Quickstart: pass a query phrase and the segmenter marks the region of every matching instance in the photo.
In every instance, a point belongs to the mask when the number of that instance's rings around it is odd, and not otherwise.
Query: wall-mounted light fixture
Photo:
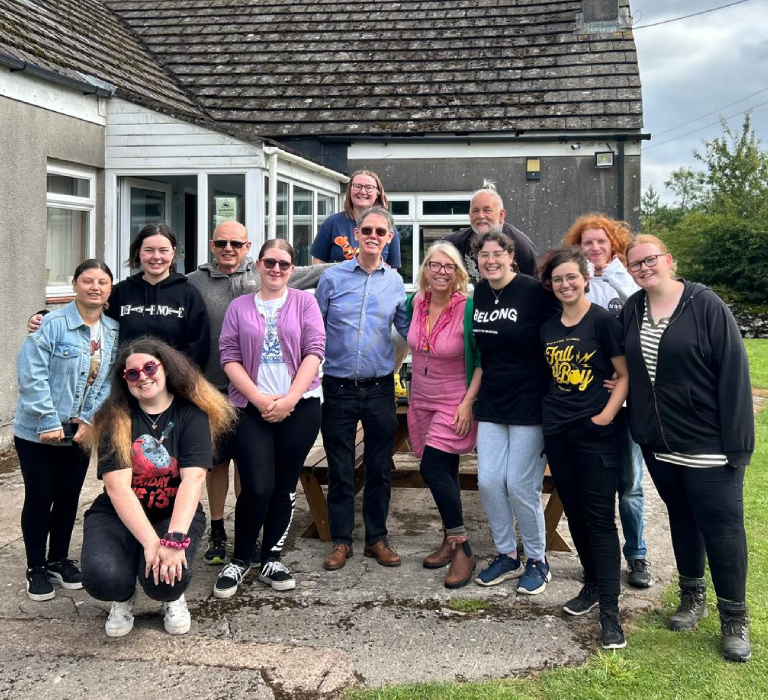
[[[600,168],[609,168],[614,166],[614,153],[611,151],[607,151],[603,152],[595,152],[595,167]]]
[[[526,180],[539,180],[541,177],[541,158],[526,158]]]

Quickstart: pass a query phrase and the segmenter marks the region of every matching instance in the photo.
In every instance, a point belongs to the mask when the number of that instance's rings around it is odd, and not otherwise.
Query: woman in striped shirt
[[[628,403],[632,438],[642,447],[645,461],[658,491],[668,510],[673,547],[680,579],[680,605],[668,623],[671,630],[693,629],[706,613],[705,561],[708,557],[721,619],[723,657],[733,661],[747,661],[751,655],[747,626],[746,592],[747,548],[743,514],[743,475],[754,448],[754,426],[748,363],[739,330],[727,306],[713,292],[702,285],[675,278],[675,264],[665,245],[655,236],[640,235],[627,246],[627,267],[641,289],[629,298],[621,313],[630,383]]]

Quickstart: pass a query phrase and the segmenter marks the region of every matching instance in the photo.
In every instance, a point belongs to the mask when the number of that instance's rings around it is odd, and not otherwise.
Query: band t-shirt
[[[611,359],[624,355],[621,324],[613,314],[592,302],[589,310],[577,324],[569,327],[562,324],[560,313],[548,320],[541,328],[541,339],[544,355],[551,371],[549,390],[543,401],[543,433],[552,434],[563,430],[565,426],[581,419],[599,414],[604,408],[610,397],[610,393],[604,386],[604,381],[613,377],[614,369]]]
[[[171,405],[160,417],[150,414],[155,421],[156,429],[152,428],[152,421],[139,409],[132,415],[132,430],[133,442],[131,450],[132,472],[132,488],[150,522],[155,523],[171,517],[181,479],[180,470],[187,467],[211,468],[212,462],[210,427],[207,415],[194,404],[175,396]],[[114,508],[105,490],[94,502],[90,510],[96,512],[114,512]],[[113,459],[105,460],[98,461],[97,477],[101,479],[105,473],[118,470],[118,466]]]
[[[477,402],[475,416],[478,421],[512,425],[541,425],[541,401],[547,390],[549,373],[540,349],[539,338],[541,325],[560,309],[560,305],[552,293],[544,289],[539,281],[527,275],[517,274],[502,291],[492,289],[485,279],[479,283],[474,294],[473,334],[481,353],[482,380]]]

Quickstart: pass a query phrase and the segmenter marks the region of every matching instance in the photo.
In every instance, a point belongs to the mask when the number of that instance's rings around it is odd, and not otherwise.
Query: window
[[[468,193],[440,194],[388,194],[389,208],[392,214],[400,237],[402,266],[400,271],[406,285],[413,285],[424,255],[431,244],[442,239],[447,235],[469,225],[469,211],[472,195]]]
[[[46,291],[47,296],[71,295],[73,274],[76,267],[84,260],[95,255],[95,170],[49,163],[47,170],[47,198]]]

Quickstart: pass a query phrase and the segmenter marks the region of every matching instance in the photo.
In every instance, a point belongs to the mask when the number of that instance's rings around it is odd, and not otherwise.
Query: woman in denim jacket
[[[89,258],[75,269],[73,283],[76,300],[46,316],[39,330],[26,338],[17,359],[19,394],[13,426],[14,439],[25,484],[25,497],[21,520],[27,559],[26,585],[29,597],[37,602],[54,598],[53,580],[68,590],[82,588],[82,576],[68,554],[80,494],[91,455],[79,446],[86,444],[94,415],[109,393],[111,369],[116,357],[118,330],[117,322],[103,315],[102,311],[112,289],[112,273],[105,263]]]

